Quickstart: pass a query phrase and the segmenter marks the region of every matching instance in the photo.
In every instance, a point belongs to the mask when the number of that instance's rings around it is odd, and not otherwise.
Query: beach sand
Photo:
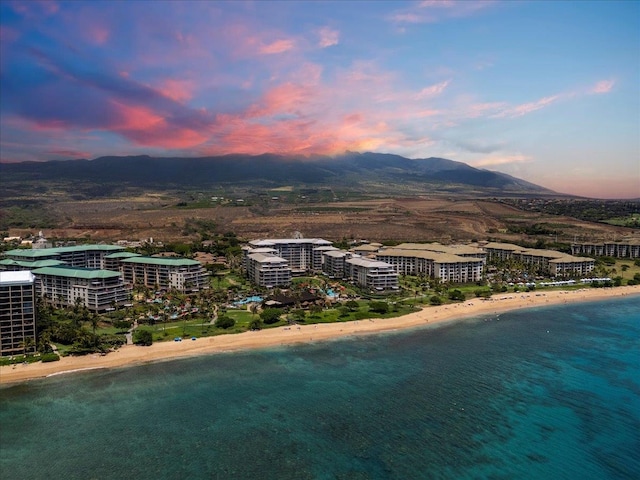
[[[156,343],[148,347],[128,345],[106,355],[91,355],[75,357],[62,357],[59,362],[23,364],[0,366],[0,384],[8,384],[53,375],[64,374],[92,369],[120,367],[176,358],[242,350],[320,341],[342,337],[403,329],[486,315],[495,315],[512,310],[558,304],[593,301],[640,294],[640,285],[622,287],[558,291],[498,294],[486,300],[475,298],[461,303],[444,305],[435,307],[427,306],[420,311],[399,317],[386,319],[368,319],[349,322],[293,326],[200,338],[196,340],[185,339],[180,342],[171,341]]]

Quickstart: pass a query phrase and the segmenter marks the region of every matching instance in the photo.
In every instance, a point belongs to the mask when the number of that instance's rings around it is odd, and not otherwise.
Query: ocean
[[[640,478],[640,296],[599,302],[535,308],[397,332],[288,347],[210,355],[124,368],[62,375],[0,388],[0,474],[3,479],[281,479],[560,479],[599,480]]]

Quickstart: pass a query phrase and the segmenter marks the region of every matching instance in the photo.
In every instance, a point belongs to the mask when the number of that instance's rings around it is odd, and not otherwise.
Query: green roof
[[[125,250],[125,247],[116,245],[98,244],[87,244],[85,245],[81,245],[62,247],[57,247],[49,249],[48,250],[56,251],[58,253],[63,253],[79,251],[121,251]]]
[[[31,271],[35,275],[47,275],[88,279],[103,279],[119,277],[121,273],[107,270],[79,268],[60,266],[54,267],[45,267],[33,270]]]
[[[130,252],[117,252],[105,256],[104,258],[112,259],[113,258],[125,258],[136,257],[141,256],[141,254]]]
[[[4,252],[6,256],[18,256],[31,258],[56,256],[63,253],[89,251],[117,251],[119,252],[125,250],[125,247],[114,245],[97,245],[94,244],[90,245],[82,245],[50,248],[38,249],[15,249]]]
[[[128,258],[121,261],[121,263],[129,263],[148,264],[170,266],[185,266],[200,265],[200,262],[191,259],[181,258],[157,257],[153,257],[142,256],[138,257]]]
[[[30,269],[35,268],[49,267],[51,266],[64,265],[64,263],[58,260],[52,259],[48,259],[32,261],[24,261],[9,259],[0,260],[0,265],[16,265],[21,267],[25,267]]]
[[[55,251],[57,249],[13,249],[5,252],[5,256],[22,257],[29,258],[50,257],[59,255],[59,253]]]

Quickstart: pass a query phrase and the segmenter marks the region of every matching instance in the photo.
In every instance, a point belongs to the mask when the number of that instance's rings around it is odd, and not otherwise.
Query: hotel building
[[[0,272],[0,356],[22,354],[26,351],[34,352],[36,347],[36,306],[35,277],[30,271],[12,271],[10,272]]]
[[[181,292],[195,292],[208,287],[208,274],[199,261],[183,258],[132,256],[118,258],[119,264],[118,268],[122,274],[125,282],[131,285],[141,284],[151,288],[175,289]]]
[[[247,254],[245,258],[245,265],[247,277],[255,284],[261,287],[266,288],[285,287],[290,285],[292,276],[292,272],[287,260],[277,255],[274,249],[267,249],[263,248],[258,251],[253,251]]]
[[[635,238],[618,242],[590,243],[581,243],[572,245],[572,255],[608,256],[616,258],[640,258],[640,239]]]
[[[322,247],[331,247],[332,243],[326,240],[315,238],[307,239],[301,238],[299,239],[274,239],[254,240],[249,242],[250,249],[261,248],[267,248],[274,249],[277,256],[282,258],[287,261],[293,275],[303,275],[308,272],[313,271],[321,271],[322,267],[322,250],[313,251]],[[250,250],[245,250],[245,254],[250,253]]]
[[[31,271],[36,276],[37,294],[49,302],[63,306],[72,306],[79,303],[94,311],[104,311],[114,305],[121,305],[129,301],[131,287],[125,284],[120,273],[112,271],[96,269],[76,268],[69,266],[44,267]]]

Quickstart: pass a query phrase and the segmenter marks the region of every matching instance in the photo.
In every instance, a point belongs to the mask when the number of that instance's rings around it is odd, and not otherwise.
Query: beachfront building
[[[329,247],[333,244],[327,240],[316,238],[307,239],[303,238],[292,238],[288,239],[272,239],[254,240],[249,242],[249,246],[250,250],[245,250],[245,255],[249,254],[252,249],[261,248],[267,248],[274,249],[277,256],[286,260],[293,275],[303,275],[311,271],[321,271],[322,251],[318,253],[314,254],[314,250],[321,247]]]
[[[572,245],[572,255],[607,256],[618,258],[640,258],[640,239],[636,238],[632,238],[616,242],[590,243],[577,243]]]
[[[29,249],[17,249],[6,251],[3,256],[7,259],[25,262],[30,262],[46,260],[55,260],[73,267],[97,269],[106,269],[105,260],[106,256],[115,252],[124,251],[126,248],[116,245],[80,245],[74,246],[49,248]]]
[[[0,272],[0,356],[6,356],[30,352],[34,352],[36,348],[36,306],[35,277],[30,271],[12,271],[10,272]]]
[[[595,260],[588,258],[565,255],[565,256],[549,260],[549,270],[552,276],[562,276],[560,277],[572,276],[576,277],[581,276],[586,276],[595,269]]]
[[[99,269],[77,268],[65,265],[39,268],[32,271],[36,278],[36,293],[46,301],[61,306],[71,306],[79,304],[92,311],[99,312],[118,305],[122,305],[130,300],[131,287],[125,284],[120,273],[112,271]]]
[[[169,289],[175,289],[183,293],[196,292],[202,289],[208,288],[208,273],[199,261],[183,258],[136,256],[129,256],[124,258],[119,258],[119,269],[123,276],[126,283],[130,285],[140,284],[150,288]]]
[[[141,254],[130,252],[122,251],[109,254],[104,257],[104,265],[106,270],[119,271],[121,270],[120,265],[121,260],[136,257],[142,256]]]
[[[398,275],[393,266],[385,262],[370,259],[357,256],[345,260],[345,274],[346,278],[353,281],[362,288],[366,288],[380,292],[385,291],[394,291],[399,289]]]
[[[245,265],[247,276],[254,284],[264,288],[286,287],[291,284],[292,273],[287,260],[281,257],[277,256],[274,249],[255,249],[260,251],[253,251],[247,254],[245,258]]]
[[[476,282],[482,279],[484,264],[483,258],[470,257],[438,252],[424,249],[413,249],[405,247],[401,248],[396,247],[384,249],[376,254],[376,259],[391,264],[399,274],[408,275],[422,275],[445,282],[458,283],[467,283]]]
[[[522,263],[523,265],[537,269],[540,273],[547,273],[553,276],[581,276],[590,273],[595,267],[595,262],[592,258],[584,257],[578,257],[554,250],[538,249],[532,249],[510,244],[493,243],[489,243],[484,246],[490,261],[513,261]]]
[[[324,259],[322,267],[322,271],[330,278],[343,279],[347,278],[346,260],[361,256],[344,250],[334,249],[336,250],[326,251],[323,255]]]

